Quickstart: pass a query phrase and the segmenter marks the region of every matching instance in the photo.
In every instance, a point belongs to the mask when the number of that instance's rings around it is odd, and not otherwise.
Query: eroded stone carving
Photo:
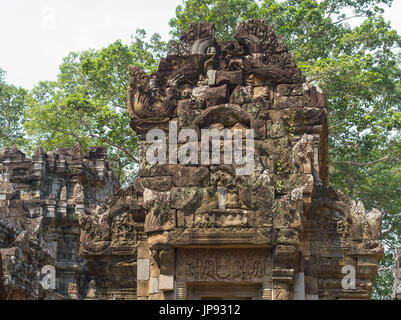
[[[92,148],[88,154],[82,155],[79,148],[65,148],[46,153],[39,147],[30,160],[21,152],[14,147],[8,150],[4,148],[0,154],[0,250],[2,258],[5,297],[9,299],[46,299],[81,298],[85,296],[90,278],[84,260],[78,255],[80,230],[78,222],[78,214],[104,201],[118,186],[111,169],[105,159],[105,148]],[[44,290],[41,281],[44,275],[40,272],[44,266],[55,267],[56,288]],[[74,296],[69,295],[69,288],[75,288]]]
[[[271,260],[271,255],[269,251],[265,249],[254,249],[250,250],[244,249],[200,249],[196,250],[186,249],[179,249],[177,257],[179,263],[177,267],[178,274],[181,274],[180,279],[183,281],[245,281],[263,282],[268,276]]]
[[[129,187],[125,189],[120,189],[111,197],[105,201],[92,212],[88,211],[80,214],[79,221],[81,226],[80,255],[88,260],[88,267],[89,271],[95,278],[92,283],[92,291],[89,291],[91,297],[87,296],[92,299],[96,298],[101,299],[131,299],[136,298],[137,247],[139,242],[145,239],[144,228],[145,213],[142,198],[136,198],[133,187]]]
[[[104,207],[104,213],[82,215],[81,252],[87,259],[95,278],[104,279],[104,258],[134,267],[136,259],[141,262],[140,280],[126,275],[129,283],[136,283],[135,297],[139,299],[173,299],[176,286],[176,298],[185,299],[189,287],[192,295],[196,289],[192,284],[205,282],[210,286],[226,278],[240,287],[244,279],[260,288],[260,293],[250,298],[279,299],[293,299],[296,286],[298,296],[310,299],[370,298],[378,263],[383,253],[381,239],[381,214],[376,210],[366,214],[363,205],[335,192],[328,185],[327,159],[328,147],[327,111],[325,96],[320,89],[309,85],[295,63],[293,54],[289,52],[283,38],[262,20],[249,20],[239,23],[233,41],[222,42],[215,39],[213,26],[209,24],[194,24],[178,41],[171,44],[167,57],[161,59],[158,70],[149,76],[134,66],[130,68],[130,83],[128,89],[128,109],[132,127],[140,138],[140,165],[132,193],[120,195],[118,202],[123,203],[129,198],[137,204],[114,222],[107,216],[113,216],[111,207]],[[182,129],[194,129],[197,138],[192,143],[198,151],[198,160],[211,155],[200,148],[202,130],[241,131],[241,144],[246,148],[249,137],[246,130],[253,130],[253,170],[247,175],[237,175],[240,164],[219,162],[168,163],[175,150],[168,141],[178,140],[178,148],[187,142],[172,136],[171,123]],[[146,138],[146,134],[155,127],[166,133],[166,163],[151,163],[147,157],[152,145]],[[350,290],[342,288],[343,266],[353,266],[356,270],[356,289]],[[117,256],[110,247],[123,248],[124,238],[138,249],[129,254]],[[114,280],[100,285],[104,292],[118,292],[127,287]],[[129,212],[142,212],[142,219],[129,219]],[[134,237],[135,223],[143,225],[143,232]],[[226,141],[217,146],[223,161]],[[142,270],[142,266],[149,266],[149,273]]]

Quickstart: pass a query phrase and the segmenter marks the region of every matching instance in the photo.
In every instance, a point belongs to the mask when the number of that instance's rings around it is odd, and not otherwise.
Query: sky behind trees
[[[135,33],[136,28],[144,28],[148,35],[158,32],[166,41],[169,37],[169,29],[168,22],[175,14],[175,8],[182,0],[151,0],[141,1],[106,0],[0,0],[0,68],[7,72],[6,82],[29,89],[40,80],[55,80],[62,60],[70,51],[79,51],[91,48],[99,49],[119,39],[126,43],[130,42],[130,35]]]
[[[180,4],[182,0],[151,0],[141,1],[107,0],[0,0],[0,68],[6,71],[6,82],[29,89],[39,81],[46,80],[55,80],[62,60],[70,51],[79,51],[91,48],[99,49],[118,39],[126,43],[130,42],[130,35],[135,33],[136,28],[144,28],[149,36],[154,33],[159,33],[164,41],[169,39],[169,20],[175,16],[175,8]],[[401,0],[395,0],[391,8],[386,8],[384,16],[391,21],[393,27],[401,35]]]

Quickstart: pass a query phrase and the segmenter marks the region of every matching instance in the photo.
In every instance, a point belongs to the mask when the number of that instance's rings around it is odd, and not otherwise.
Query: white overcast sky
[[[0,0],[0,67],[7,72],[6,81],[15,85],[30,89],[40,80],[55,80],[62,60],[70,51],[78,51],[93,48],[98,49],[119,39],[128,44],[131,36],[137,28],[144,28],[148,34],[159,32],[164,40],[169,40],[169,29],[168,22],[175,14],[175,8],[182,0]],[[385,17],[392,22],[392,26],[401,34],[401,0],[395,0],[391,8],[386,8]]]

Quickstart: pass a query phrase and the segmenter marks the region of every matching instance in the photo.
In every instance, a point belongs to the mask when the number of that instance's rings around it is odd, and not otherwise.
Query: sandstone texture
[[[322,91],[308,82],[297,67],[292,53],[288,50],[284,39],[262,20],[250,20],[239,23],[233,41],[217,41],[212,24],[194,24],[175,42],[171,43],[166,57],[161,59],[158,70],[150,75],[136,67],[129,69],[128,108],[132,128],[140,138],[138,175],[131,186],[120,190],[103,148],[93,148],[83,156],[77,146],[46,153],[39,147],[31,159],[15,148],[0,151],[0,299],[263,299],[270,300],[369,299],[383,250],[381,238],[381,213],[377,210],[366,213],[363,205],[331,189],[328,179],[328,134],[326,98]],[[154,128],[164,135],[165,144],[156,145],[148,139]],[[53,266],[55,275],[54,289],[42,284]],[[231,139],[203,139],[203,133],[213,131]],[[394,287],[394,298],[400,298],[399,282]],[[399,280],[400,255],[394,276]],[[157,155],[158,162],[151,161],[149,154]],[[245,162],[251,159],[252,165],[250,172]]]
[[[0,296],[7,299],[67,299],[85,297],[89,288],[90,279],[85,260],[78,255],[80,231],[78,217],[80,213],[93,209],[111,195],[118,186],[109,165],[105,160],[105,148],[92,148],[88,154],[82,156],[78,147],[60,149],[55,152],[46,153],[39,147],[31,159],[26,158],[24,154],[15,148],[8,150],[4,147],[0,154],[0,273],[3,281],[0,281]],[[53,272],[55,276],[53,288],[42,284],[50,268],[54,268]]]
[[[139,172],[133,187],[120,191],[95,210],[80,215],[81,234],[80,253],[87,261],[96,298],[125,299],[198,299],[210,298],[287,300],[295,299],[369,299],[383,248],[381,240],[381,213],[376,210],[366,213],[362,203],[353,201],[329,187],[327,166],[328,140],[326,98],[322,91],[308,83],[298,68],[282,37],[276,36],[272,28],[262,20],[249,20],[238,24],[234,41],[220,42],[215,38],[213,24],[194,24],[181,37],[179,41],[171,43],[167,56],[160,61],[158,70],[149,76],[137,67],[130,67],[130,84],[128,88],[128,108],[132,127],[141,139]],[[200,148],[201,132],[208,129],[224,130],[232,133],[240,131],[240,142],[246,151],[250,138],[246,130],[253,130],[254,135],[252,151],[254,166],[250,174],[238,174],[239,165],[212,161],[206,163],[199,160],[211,154]],[[198,135],[193,141],[178,138],[178,148],[185,146],[197,155],[198,162],[171,163],[178,151],[170,143],[177,139],[171,132],[173,122],[177,130],[190,129]],[[166,134],[166,163],[152,163],[147,156],[153,149],[146,137],[153,128]],[[222,157],[225,141],[217,145]]]

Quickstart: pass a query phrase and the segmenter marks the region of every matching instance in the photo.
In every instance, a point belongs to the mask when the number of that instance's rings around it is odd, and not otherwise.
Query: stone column
[[[150,267],[149,292],[149,299],[161,300],[166,299],[170,299],[174,294],[175,266],[175,251],[173,247],[159,242],[154,244],[153,246],[149,246],[150,250],[150,258],[149,263]],[[158,240],[157,235],[152,235],[153,239],[149,240],[148,237],[148,244]]]
[[[163,298],[167,300],[169,296],[173,296],[174,291],[175,267],[175,251],[173,247],[169,246],[159,251],[160,275],[159,273],[158,282],[159,289],[163,294]]]
[[[186,282],[176,282],[175,285],[175,299],[178,300],[186,300],[187,298],[187,286]]]
[[[273,269],[273,275],[272,279],[273,281],[273,285],[272,300],[292,300],[292,289],[294,270],[292,269],[286,269]]]
[[[146,241],[140,241],[138,246],[137,257],[137,298],[141,300],[143,299],[147,299],[149,295],[149,290],[150,268],[150,252]]]
[[[304,272],[299,272],[294,275],[294,279],[293,298],[295,300],[305,300],[305,285]]]
[[[296,258],[298,254],[298,248],[292,245],[277,245],[274,250],[273,257],[273,266],[272,277],[273,285],[272,300],[292,300],[293,296],[294,274],[298,264],[297,265],[298,260]]]
[[[261,293],[262,299],[263,300],[272,300],[272,283],[270,282],[264,282],[263,284],[262,291],[262,295]]]

